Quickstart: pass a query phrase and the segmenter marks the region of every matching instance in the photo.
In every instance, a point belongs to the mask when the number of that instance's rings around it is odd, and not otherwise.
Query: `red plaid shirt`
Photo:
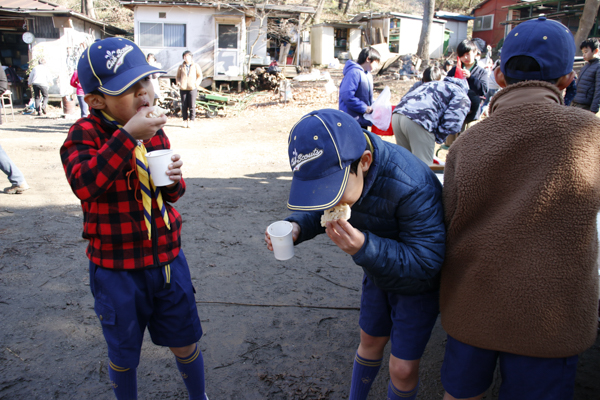
[[[71,127],[68,136],[60,150],[61,158],[68,181],[74,193],[81,201],[84,217],[83,237],[90,241],[85,254],[94,263],[105,268],[118,269],[137,269],[168,264],[178,255],[180,247],[181,216],[168,202],[176,202],[185,193],[185,184],[183,180],[172,188],[163,187],[161,190],[163,199],[170,221],[171,229],[167,229],[154,198],[152,202],[152,239],[148,240],[148,231],[144,222],[143,208],[137,175],[132,166],[132,160],[135,160],[134,151],[137,141],[123,129],[118,129],[94,115],[78,121]],[[153,138],[145,142],[147,151],[170,148],[170,143],[162,128]]]

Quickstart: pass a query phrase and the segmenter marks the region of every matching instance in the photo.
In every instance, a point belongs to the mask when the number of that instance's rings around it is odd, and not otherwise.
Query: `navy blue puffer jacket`
[[[367,174],[361,198],[353,205],[349,224],[365,233],[365,244],[353,257],[354,262],[363,268],[364,272],[382,290],[399,294],[418,294],[438,289],[439,273],[445,255],[445,232],[441,184],[429,167],[405,149],[391,143],[385,142],[375,135],[367,132],[374,149],[373,162]],[[302,229],[296,245],[326,231],[320,225],[321,212],[295,212],[286,220],[297,222]]]
[[[573,102],[591,106],[589,110],[596,114],[600,108],[600,59],[595,58],[584,65],[580,71],[577,83],[577,88],[575,97],[573,98]]]

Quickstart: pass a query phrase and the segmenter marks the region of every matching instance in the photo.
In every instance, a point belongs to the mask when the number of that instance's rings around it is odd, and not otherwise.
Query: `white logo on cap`
[[[114,68],[113,72],[116,73],[118,68],[124,63],[124,56],[134,49],[132,45],[127,45],[120,49],[111,51],[107,50],[106,58],[108,59],[106,65],[109,70]]]
[[[315,159],[320,157],[324,152],[324,150],[315,148],[313,151],[307,154],[298,153],[296,149],[292,152],[293,156],[290,161],[293,172],[297,171],[304,164]]]

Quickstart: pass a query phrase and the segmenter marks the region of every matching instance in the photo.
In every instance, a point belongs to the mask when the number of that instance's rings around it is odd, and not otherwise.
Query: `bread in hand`
[[[345,203],[343,203],[325,211],[321,218],[321,226],[325,228],[328,221],[335,221],[340,219],[347,220],[351,217],[351,209],[349,205]]]

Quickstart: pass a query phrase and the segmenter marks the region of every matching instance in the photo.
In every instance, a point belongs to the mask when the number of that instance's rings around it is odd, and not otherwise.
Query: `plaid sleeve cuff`
[[[165,186],[161,190],[164,200],[169,201],[167,202],[173,203],[177,201],[184,194],[186,189],[186,185],[183,177],[178,183],[172,187]]]

